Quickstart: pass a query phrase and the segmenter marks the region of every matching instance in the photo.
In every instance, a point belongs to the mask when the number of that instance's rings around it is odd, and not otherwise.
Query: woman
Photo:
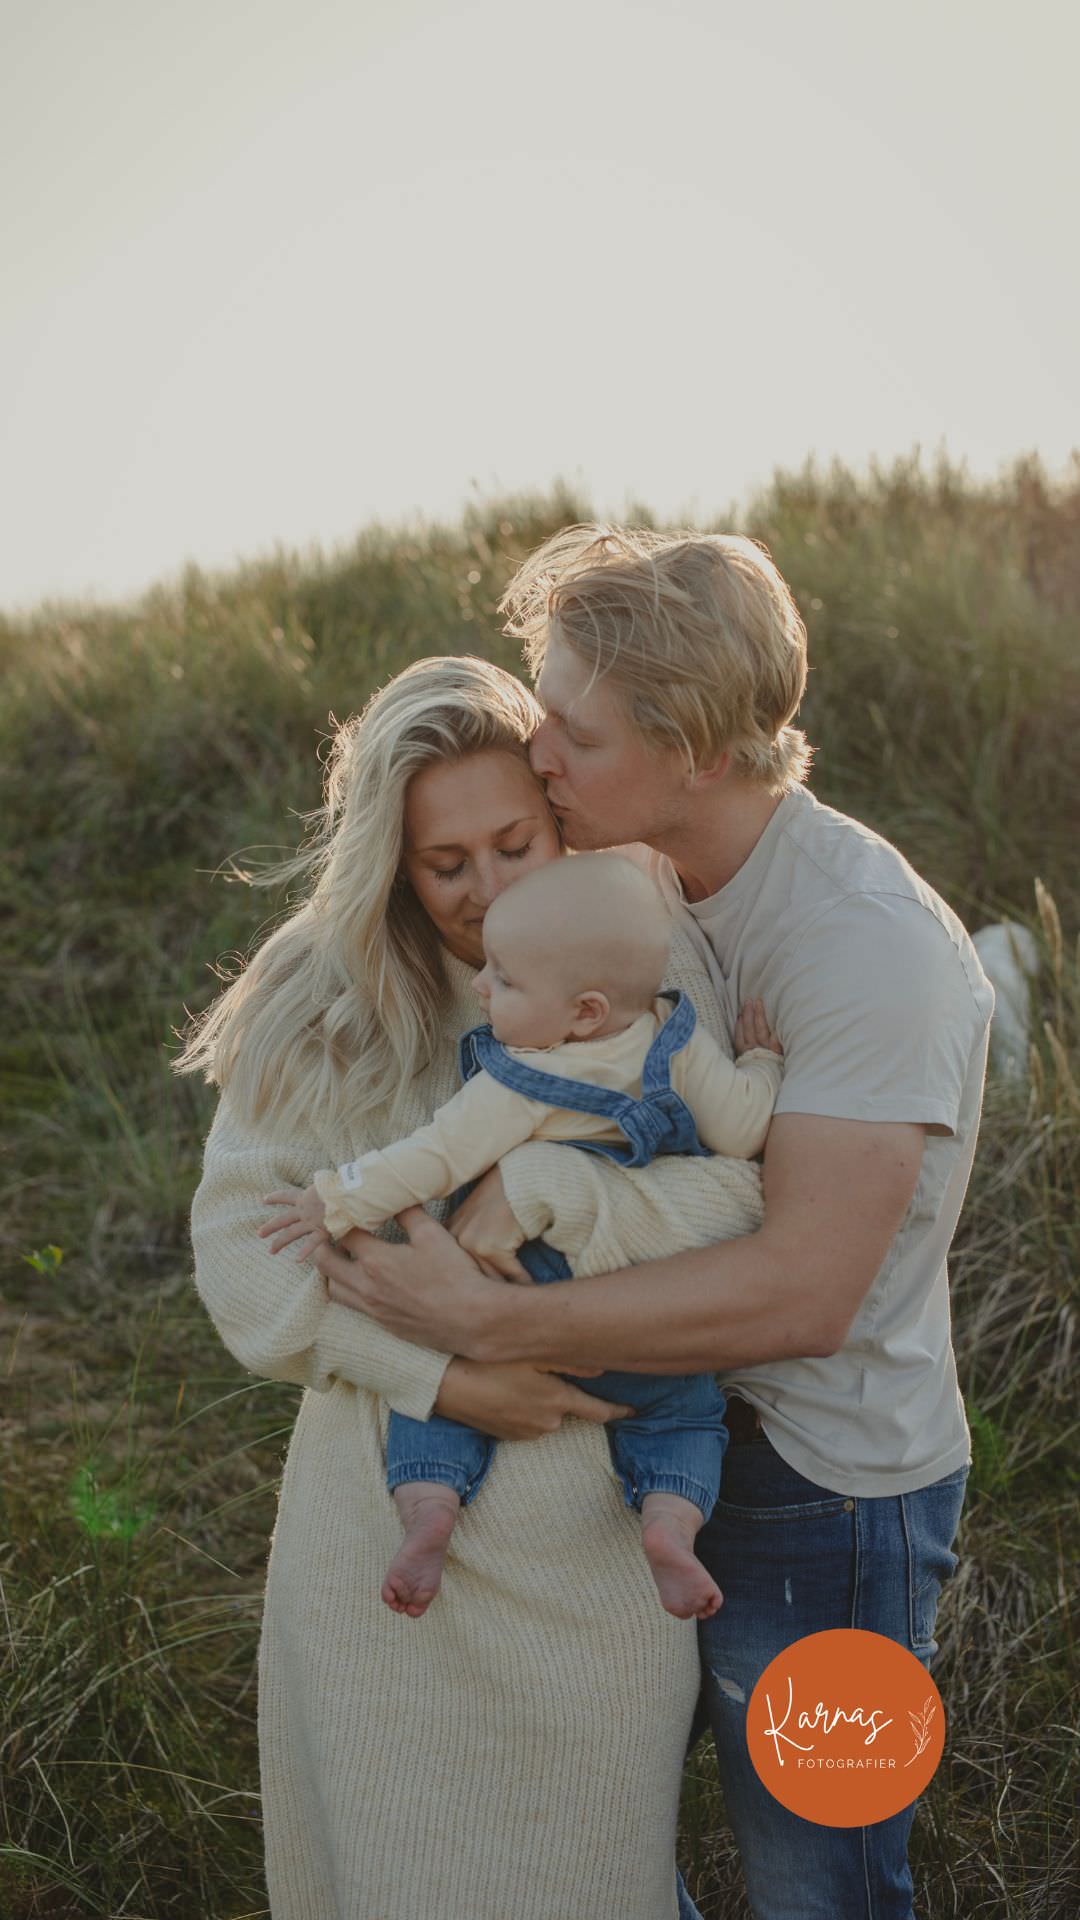
[[[313,1268],[273,1257],[256,1235],[266,1193],[412,1131],[457,1089],[456,1040],[478,1017],[472,990],[485,908],[518,875],[561,854],[558,833],[525,751],[540,710],[517,680],[479,659],[423,661],[400,675],[336,735],[320,840],[287,868],[312,875],[311,895],[204,1017],[179,1064],[203,1069],[224,1088],[192,1214],[198,1288],[227,1346],[252,1371],[306,1386],[288,1456],[270,1559],[260,1657],[260,1742],[269,1885],[274,1920],[562,1920],[578,1914],[649,1920],[676,1915],[673,1844],[682,1759],[699,1680],[694,1629],[660,1608],[612,1472],[601,1422],[617,1410],[531,1367],[487,1368],[414,1348],[328,1296]],[[485,1430],[530,1443],[501,1447],[482,1498],[462,1516],[440,1599],[421,1623],[393,1614],[379,1601],[380,1572],[398,1544],[399,1523],[383,1479],[388,1408],[425,1418],[434,1407]],[[708,1027],[724,1035],[723,1019],[702,965],[677,936],[668,984],[686,987]],[[593,1264],[617,1265],[610,1228]]]

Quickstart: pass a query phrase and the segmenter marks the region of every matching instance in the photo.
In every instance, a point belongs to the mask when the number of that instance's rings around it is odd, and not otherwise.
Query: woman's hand
[[[449,1230],[460,1246],[475,1259],[485,1273],[496,1275],[519,1284],[532,1284],[531,1277],[516,1256],[516,1250],[524,1237],[520,1226],[508,1203],[498,1167],[493,1167],[478,1183],[449,1221]]]
[[[531,1440],[556,1431],[567,1415],[600,1423],[625,1416],[633,1410],[589,1394],[552,1372],[523,1362],[481,1363],[455,1357],[446,1369],[434,1411],[502,1440]]]

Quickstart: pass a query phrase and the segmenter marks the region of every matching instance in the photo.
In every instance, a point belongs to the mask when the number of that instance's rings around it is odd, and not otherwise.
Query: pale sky
[[[1059,0],[741,0],[189,0],[0,0],[0,607],[20,607],[46,595],[125,596],[193,561],[214,568],[285,546],[334,548],[372,520],[456,516],[468,501],[570,480],[610,514],[642,500],[670,518],[711,517],[808,453],[855,462],[941,446],[982,474],[1033,448],[1056,469],[1080,441],[1077,395],[1080,10]]]

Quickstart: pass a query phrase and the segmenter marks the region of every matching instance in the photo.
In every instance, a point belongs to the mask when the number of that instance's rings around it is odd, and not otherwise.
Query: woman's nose
[[[473,883],[470,891],[473,902],[485,913],[511,876],[502,874],[493,860],[478,859],[474,862]]]
[[[518,871],[512,866],[503,865],[493,869],[485,882],[485,891],[484,898],[485,912],[497,896],[509,886],[520,876]]]

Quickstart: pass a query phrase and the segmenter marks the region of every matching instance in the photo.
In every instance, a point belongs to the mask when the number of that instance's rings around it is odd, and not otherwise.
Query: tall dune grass
[[[439,651],[478,651],[516,668],[493,609],[516,559],[587,505],[565,494],[474,510],[455,528],[367,532],[336,557],[282,555],[215,578],[193,570],[126,609],[49,606],[25,621],[0,621],[0,952],[8,994],[0,1042],[7,1148],[0,1173],[0,1914],[4,1919],[251,1920],[263,1912],[253,1712],[258,1601],[277,1476],[297,1395],[244,1377],[220,1347],[191,1293],[185,1219],[212,1102],[168,1070],[173,1029],[217,989],[210,962],[245,950],[285,903],[229,882],[230,861],[293,845],[319,793],[319,735],[408,661]],[[1007,915],[1033,927],[1042,951],[1030,1081],[990,1084],[980,1153],[953,1261],[956,1343],[976,1447],[960,1574],[943,1607],[939,1680],[950,1717],[949,1753],[916,1826],[921,1915],[1053,1920],[1080,1911],[1075,1758],[1077,1505],[1077,1183],[1080,1176],[1080,992],[1077,975],[1080,688],[1080,470],[1054,485],[1029,461],[992,486],[913,462],[858,478],[840,468],[781,476],[741,516],[790,578],[809,625],[813,669],[804,718],[818,749],[814,790],[892,837],[972,926]],[[693,1890],[709,1920],[744,1914],[707,1749],[688,1768],[684,1810]]]

